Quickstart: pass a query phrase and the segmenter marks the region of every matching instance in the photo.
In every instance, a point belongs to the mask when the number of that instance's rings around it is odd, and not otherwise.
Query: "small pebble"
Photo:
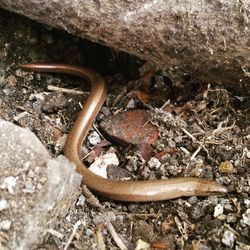
[[[49,94],[45,96],[45,100],[42,107],[42,110],[47,113],[52,113],[57,111],[65,107],[67,107],[68,103],[68,99],[66,98],[64,94],[60,93],[56,93],[52,92],[54,93],[49,93]]]
[[[246,148],[244,148],[244,150],[248,159],[250,159],[250,150],[249,150]]]
[[[25,112],[22,112],[18,114],[13,117],[14,121],[18,122],[18,121],[24,117],[26,117],[30,115],[27,111],[23,111]]]
[[[75,204],[79,206],[84,206],[86,199],[82,194],[79,196],[77,203]]]
[[[115,221],[116,220],[116,216],[114,212],[112,211],[108,211],[103,214],[104,218],[108,220],[109,221]]]
[[[6,78],[6,79],[8,83],[9,84],[13,86],[15,86],[17,84],[17,80],[15,76],[11,75]]]
[[[104,177],[102,178],[107,178],[107,166],[112,165],[119,165],[119,161],[118,158],[115,153],[108,153],[106,154],[96,158],[94,162],[90,165],[89,170],[98,175]]]
[[[28,175],[29,178],[33,178],[37,175],[35,175],[33,170],[29,170]]]
[[[0,211],[1,211],[8,208],[8,204],[7,200],[3,199],[1,199],[0,202]]]
[[[9,88],[5,88],[5,90],[4,88],[2,92],[7,96],[11,94],[12,92],[13,91]]]
[[[203,170],[202,167],[198,166],[197,166],[191,170],[190,175],[190,176],[199,177],[201,174]]]
[[[113,179],[128,180],[132,178],[131,174],[125,169],[121,167],[114,165],[109,165],[107,168],[107,175],[109,179]]]
[[[222,173],[233,173],[237,172],[233,165],[230,161],[225,161],[221,163],[219,167],[219,172]]]
[[[226,176],[221,176],[223,177],[216,178],[216,181],[221,184],[229,185],[231,183],[231,179],[230,178]]]
[[[178,143],[182,142],[183,140],[182,136],[176,136],[174,139],[175,142]]]
[[[223,235],[222,242],[227,246],[232,247],[234,246],[234,242],[236,237],[234,233],[228,230],[226,230]]]
[[[214,217],[218,217],[219,215],[223,214],[223,212],[224,210],[222,205],[221,204],[217,204],[215,207],[214,212]]]
[[[130,99],[126,106],[127,109],[135,109],[136,108],[136,104],[134,99]]]
[[[4,87],[5,86],[7,82],[5,78],[2,76],[0,76],[0,89]]]
[[[197,205],[194,206],[191,210],[191,217],[196,220],[197,220],[204,216],[205,212],[204,213],[204,208],[201,206],[197,204]]]
[[[192,205],[196,204],[198,202],[198,198],[195,196],[191,196],[193,197],[188,198],[188,202]]]
[[[160,161],[156,158],[155,157],[151,157],[149,161],[148,160],[148,165],[150,169],[159,169],[159,168],[161,165]]]
[[[11,225],[11,221],[9,220],[4,220],[0,221],[0,228],[1,230],[5,230],[6,231],[10,229]]]
[[[250,226],[250,209],[247,209],[242,215],[242,222],[247,225]]]
[[[244,199],[244,203],[248,209],[250,206],[250,200],[248,199]]]
[[[95,225],[99,225],[105,222],[104,218],[102,216],[98,215],[97,215],[93,218],[93,222]]]
[[[223,203],[224,207],[224,209],[228,211],[233,211],[233,207],[230,203],[228,199],[224,199],[223,201],[224,205]]]
[[[101,114],[102,112],[104,116],[109,116],[111,114],[110,109],[106,107],[102,107],[101,110]]]
[[[234,214],[228,214],[226,218],[227,223],[235,223],[237,220],[237,216]]]
[[[43,92],[38,92],[40,93],[35,93],[31,94],[30,93],[29,100],[32,101],[36,100],[45,101],[45,93]]]
[[[31,180],[27,180],[26,182],[25,180],[24,186],[25,184],[25,188],[29,189],[33,189],[33,184]]]
[[[3,182],[3,183],[0,187],[2,189],[7,189],[9,193],[13,194],[14,192],[13,188],[16,186],[16,179],[18,179],[12,176],[8,176],[10,177],[6,177]]]
[[[218,203],[218,197],[215,195],[212,195],[208,196],[208,201],[210,205],[216,206]]]
[[[30,167],[31,163],[30,161],[26,161],[23,165],[23,171],[28,171]]]
[[[89,236],[93,235],[93,231],[91,229],[87,228],[85,232],[85,235],[89,237]]]
[[[119,161],[117,155],[114,153],[108,153],[104,155],[101,156],[103,157],[101,157],[104,164],[111,165],[119,165]]]
[[[180,150],[183,150],[181,151],[185,153],[185,157],[189,157],[190,156],[190,152],[185,148],[184,147],[180,147]]]
[[[27,182],[26,180],[24,184],[25,188],[23,190],[24,193],[33,193],[34,192],[34,188],[33,184],[31,180],[27,180]]]
[[[37,186],[36,186],[38,190],[42,190],[43,186],[39,183],[38,182]]]
[[[140,239],[136,242],[136,246],[135,250],[147,250],[151,249],[149,244],[146,242]]]
[[[225,219],[227,218],[226,214],[221,214],[216,217],[216,218],[221,221],[227,220]]]
[[[91,145],[95,146],[96,145],[101,142],[101,139],[99,134],[95,131],[93,131],[88,137],[88,139]]]

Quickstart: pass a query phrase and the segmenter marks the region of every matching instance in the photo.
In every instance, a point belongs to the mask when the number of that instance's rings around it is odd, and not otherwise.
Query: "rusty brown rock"
[[[100,126],[103,131],[106,134],[114,140],[123,143],[127,143],[135,145],[144,144],[154,144],[158,137],[158,132],[156,126],[152,125],[149,121],[150,111],[144,110],[135,110],[133,111],[129,111],[117,114],[118,115],[110,116],[108,117],[101,122]]]

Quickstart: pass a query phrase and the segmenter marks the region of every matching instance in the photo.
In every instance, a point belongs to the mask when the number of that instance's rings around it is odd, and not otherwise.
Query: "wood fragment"
[[[119,249],[124,250],[128,250],[128,249],[123,242],[113,226],[110,221],[106,221],[106,225],[109,232],[116,244],[119,248]]]
[[[101,229],[98,229],[96,232],[96,237],[98,248],[100,250],[106,250],[106,246],[104,240],[103,235],[101,231]]]
[[[89,92],[78,90],[73,89],[69,89],[65,88],[52,85],[48,85],[47,88],[47,89],[51,91],[55,91],[59,92],[68,93],[76,95],[82,95],[86,96],[89,95]]]
[[[73,228],[72,232],[64,248],[64,250],[67,250],[73,239],[76,233],[78,228],[82,223],[79,219],[75,224]]]
[[[57,231],[52,228],[49,228],[47,232],[54,236],[55,236],[60,239],[64,238],[63,237],[63,234]]]

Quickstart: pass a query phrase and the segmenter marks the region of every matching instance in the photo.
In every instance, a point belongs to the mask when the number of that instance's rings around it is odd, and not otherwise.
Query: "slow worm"
[[[68,136],[64,151],[65,155],[68,159],[76,164],[76,169],[83,177],[84,184],[97,193],[111,199],[115,200],[131,202],[143,202],[167,200],[185,196],[206,196],[212,194],[226,193],[228,189],[212,180],[197,178],[175,178],[160,180],[130,181],[113,180],[103,178],[91,172],[88,169],[81,160],[81,147],[86,136],[105,100],[106,94],[106,87],[103,78],[97,73],[84,67],[75,66],[63,64],[31,63],[22,65],[19,67],[24,70],[39,72],[51,72],[68,74],[80,77],[90,82],[91,86],[91,91],[83,108],[75,122]]]

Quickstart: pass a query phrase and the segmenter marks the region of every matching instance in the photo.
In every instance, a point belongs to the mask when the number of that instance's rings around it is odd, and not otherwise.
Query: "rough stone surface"
[[[57,221],[59,217],[65,216],[66,213],[75,201],[79,193],[79,188],[81,181],[81,176],[74,171],[74,167],[63,155],[54,160],[50,156],[46,149],[34,134],[30,130],[19,127],[11,123],[0,119],[0,205],[0,233],[4,232],[5,237],[0,239],[0,249],[29,249],[40,242],[47,231],[48,227],[53,227],[53,223]]]
[[[212,81],[226,83],[244,88],[249,92],[250,72],[250,37],[249,20],[250,0],[241,1],[221,0],[212,1],[208,0],[195,1],[185,0],[181,1],[173,0],[168,1],[158,0],[121,1],[91,0],[71,0],[57,1],[35,0],[20,0],[16,1],[6,0],[0,0],[0,6],[8,10],[17,12],[37,21],[65,30],[70,33],[80,36],[138,56],[142,58],[153,62],[166,70],[170,78],[178,82],[184,79],[193,79],[198,78],[207,82]]]

